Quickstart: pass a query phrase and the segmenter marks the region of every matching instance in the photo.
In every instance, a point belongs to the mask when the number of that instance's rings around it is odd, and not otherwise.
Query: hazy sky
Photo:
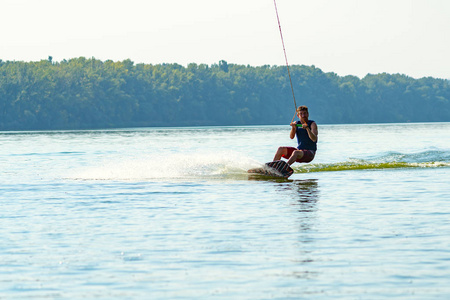
[[[115,61],[129,58],[137,63],[178,63],[185,66],[189,63],[217,63],[222,59],[230,63],[250,65],[285,65],[273,0],[75,0],[0,0],[0,60],[37,61],[52,56],[55,61],[82,56]],[[327,72],[363,77],[368,73],[402,73],[416,78],[426,76],[450,78],[450,0],[277,0],[278,7],[289,64],[313,65]]]

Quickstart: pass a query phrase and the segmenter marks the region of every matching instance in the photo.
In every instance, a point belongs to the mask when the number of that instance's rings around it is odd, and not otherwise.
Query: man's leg
[[[281,159],[282,155],[285,155],[286,156],[288,151],[286,147],[279,147],[274,157],[273,161],[276,161]]]
[[[293,164],[293,163],[297,161],[297,159],[301,159],[304,155],[303,151],[299,150],[295,150],[290,157],[287,163],[288,163],[289,166]]]

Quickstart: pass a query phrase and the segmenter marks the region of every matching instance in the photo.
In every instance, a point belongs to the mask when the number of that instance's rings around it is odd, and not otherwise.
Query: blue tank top
[[[300,126],[297,126],[296,130],[296,134],[298,142],[298,147],[296,147],[300,150],[311,150],[316,151],[317,149],[317,142],[313,142],[309,137],[306,129],[304,129]],[[308,123],[308,127],[312,128],[311,127],[311,125],[314,121],[309,119]],[[297,121],[296,123],[301,125],[301,121]]]

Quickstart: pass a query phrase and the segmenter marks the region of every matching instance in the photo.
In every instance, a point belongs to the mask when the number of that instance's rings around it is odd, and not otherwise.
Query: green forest
[[[294,104],[286,66],[247,66],[228,63],[224,60],[212,65],[191,63],[185,67],[178,64],[136,64],[130,60],[114,62],[82,57],[55,62],[50,58],[38,62],[0,61],[0,130],[96,129],[107,128],[169,126],[262,125],[289,124],[294,114]],[[400,74],[369,74],[361,79],[354,76],[339,76],[334,73],[326,73],[314,66],[292,65],[290,69],[297,105],[308,105],[311,118],[321,124],[423,122],[441,122],[450,121],[450,80],[429,77],[416,79]]]

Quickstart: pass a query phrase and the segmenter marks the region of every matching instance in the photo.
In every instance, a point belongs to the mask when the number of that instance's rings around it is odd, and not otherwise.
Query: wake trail
[[[95,165],[76,170],[66,178],[77,180],[125,180],[138,181],[183,179],[181,180],[202,179],[248,179],[247,169],[262,167],[264,163],[259,162],[241,153],[230,151],[212,153],[193,153],[173,154],[155,157],[150,156],[141,158],[109,159]],[[403,153],[393,152],[363,159],[351,159],[342,162],[324,163],[295,164],[292,166],[296,174],[319,172],[325,172],[392,169],[450,167],[450,152],[437,150],[414,153]]]
[[[95,166],[84,168],[76,171],[68,178],[83,180],[141,180],[164,179],[196,179],[230,178],[238,176],[246,175],[248,169],[260,166],[258,162],[237,152],[227,151],[203,154],[193,153],[175,154],[156,157],[132,158],[119,161],[115,160],[107,160]]]
[[[427,168],[450,167],[450,152],[447,151],[431,150],[415,153],[403,153],[393,152],[365,159],[351,159],[345,162],[329,163],[314,163],[294,167],[295,173],[325,172],[336,171],[361,170],[392,169],[407,168]]]

